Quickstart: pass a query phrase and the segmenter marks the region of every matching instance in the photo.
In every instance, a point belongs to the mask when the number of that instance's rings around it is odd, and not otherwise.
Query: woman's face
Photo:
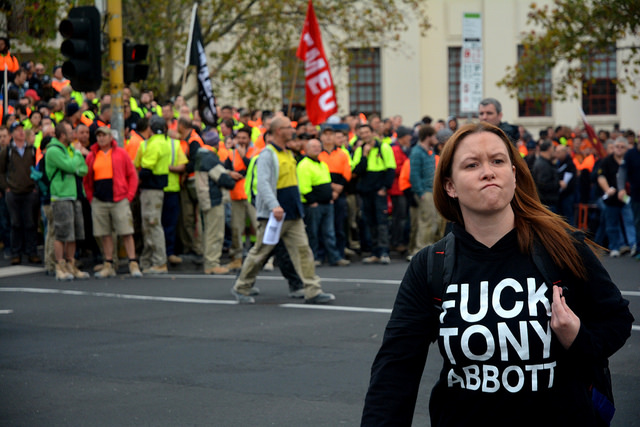
[[[33,112],[30,118],[31,124],[32,122],[33,127],[36,127],[40,125],[41,123],[42,117],[39,112]]]
[[[445,189],[450,197],[458,199],[462,214],[466,221],[471,215],[478,215],[487,216],[499,213],[507,209],[511,209],[510,203],[514,196],[516,183],[515,167],[511,161],[505,143],[495,134],[487,132],[469,134],[459,144],[454,154],[451,169],[451,177],[445,180]]]

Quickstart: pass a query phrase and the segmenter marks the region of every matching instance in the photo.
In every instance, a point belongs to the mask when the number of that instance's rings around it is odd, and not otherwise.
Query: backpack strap
[[[543,277],[548,286],[552,289],[552,286],[561,286],[563,289],[563,295],[568,289],[563,285],[560,274],[559,269],[553,261],[550,255],[540,242],[534,240],[532,255],[533,260],[536,267]]]
[[[427,248],[428,286],[433,299],[436,306],[441,307],[442,303],[442,298],[444,294],[446,286],[450,283],[452,277],[455,260],[455,238],[453,233],[449,232],[440,240]]]

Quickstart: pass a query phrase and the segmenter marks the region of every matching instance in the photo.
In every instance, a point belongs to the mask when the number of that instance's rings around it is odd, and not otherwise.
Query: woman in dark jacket
[[[624,299],[584,238],[539,202],[534,181],[524,161],[501,129],[485,123],[462,126],[446,143],[437,168],[434,186],[435,204],[441,215],[453,223],[453,264],[441,270],[448,273],[440,291],[433,291],[431,271],[427,265],[429,249],[424,249],[413,258],[402,282],[380,350],[374,362],[362,420],[362,426],[410,426],[430,342],[437,341],[443,359],[443,369],[430,397],[431,426],[459,426],[480,425],[503,426],[596,426],[604,424],[592,400],[595,372],[602,372],[608,358],[623,345],[630,334],[633,318]],[[540,271],[540,252],[548,260],[549,270]],[[450,246],[435,254],[447,256]],[[547,280],[551,271],[555,278]]]

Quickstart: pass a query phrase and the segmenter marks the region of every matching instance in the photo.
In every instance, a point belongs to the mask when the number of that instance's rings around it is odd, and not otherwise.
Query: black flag
[[[204,45],[198,18],[196,13],[194,20],[189,64],[197,66],[198,88],[198,107],[202,121],[209,126],[217,126],[217,119],[216,102],[211,83]]]

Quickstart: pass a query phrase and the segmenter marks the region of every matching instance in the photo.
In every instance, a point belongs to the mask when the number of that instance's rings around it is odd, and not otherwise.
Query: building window
[[[537,84],[533,86],[521,88],[518,91],[519,117],[551,116],[551,103],[552,91],[551,68],[545,65],[545,74],[542,80]],[[518,45],[518,59],[524,54],[524,46]]]
[[[605,53],[595,55],[591,60],[592,70],[586,70],[583,82],[582,106],[585,113],[589,115],[604,115],[617,114],[616,85],[613,83],[617,76],[616,59],[616,53],[615,48]]]
[[[297,110],[302,108],[305,104],[306,100],[304,66],[304,62],[296,57],[296,50],[291,50],[291,54],[286,57],[281,63],[282,102],[284,107],[287,108],[291,97],[292,84],[294,84],[292,103],[292,108]],[[295,81],[295,85],[293,82],[295,71],[296,61],[299,61],[297,75]]]
[[[448,47],[448,88],[449,110],[449,115],[452,116],[460,117],[461,100],[460,96],[461,76],[461,47]]]
[[[381,114],[381,83],[380,60],[380,50],[377,48],[351,49],[351,59],[349,65],[349,94],[350,110],[364,113],[367,115],[374,114]]]

